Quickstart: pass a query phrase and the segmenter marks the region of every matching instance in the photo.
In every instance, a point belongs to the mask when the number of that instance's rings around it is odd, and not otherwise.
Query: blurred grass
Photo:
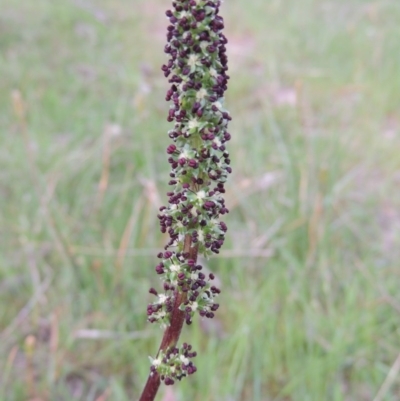
[[[308,0],[300,1],[228,0],[222,8],[228,30],[231,82],[226,101],[233,116],[231,150],[234,173],[227,192],[229,236],[223,255],[208,262],[223,285],[222,308],[211,327],[198,321],[182,334],[199,352],[196,375],[174,387],[174,400],[334,401],[399,400],[400,392],[399,370],[395,361],[400,352],[399,327],[400,302],[398,261],[400,254],[400,130],[400,4],[395,0]],[[168,144],[165,93],[167,86],[161,72],[168,1],[78,0],[0,0],[0,197],[0,401],[51,400],[123,401],[137,399],[148,373],[148,355],[154,355],[162,332],[146,322],[145,309],[150,285],[159,285],[153,271],[156,253],[166,241],[158,231],[156,209],[165,199],[168,165],[164,151]],[[89,328],[111,336],[101,339],[81,338]]]

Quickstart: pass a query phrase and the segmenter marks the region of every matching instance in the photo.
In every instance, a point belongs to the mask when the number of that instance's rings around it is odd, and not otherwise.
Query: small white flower
[[[215,78],[219,75],[218,74],[217,71],[213,68],[211,67],[209,70],[210,75]]]
[[[208,93],[206,89],[202,88],[197,92],[196,97],[197,100],[201,100],[205,98],[206,97]]]
[[[222,106],[221,102],[217,101],[212,104],[214,105],[220,110],[221,110],[223,106]]]
[[[170,266],[170,270],[174,272],[179,272],[180,270],[180,265],[173,264]]]
[[[205,236],[204,238],[204,233],[203,231],[199,229],[197,232],[198,232],[198,239],[200,242],[204,242]]]
[[[191,67],[193,67],[199,64],[198,60],[199,59],[198,55],[194,54],[190,54],[188,60],[188,65]]]
[[[191,307],[192,311],[196,311],[198,307],[198,303],[197,302],[193,302],[191,305]]]
[[[160,366],[162,361],[160,360],[162,359],[156,358],[158,359],[153,359],[152,364],[152,365],[156,367]]]
[[[222,145],[220,140],[217,138],[215,138],[213,142],[219,147]]]
[[[159,303],[165,303],[168,297],[164,294],[160,294],[158,295],[159,299]]]
[[[202,41],[200,44],[201,49],[204,51],[209,44],[210,43],[206,41]]]
[[[188,128],[190,129],[194,129],[199,127],[199,121],[195,118],[191,119],[188,123]]]
[[[192,273],[191,274],[191,279],[193,280],[197,280],[198,278],[198,273],[194,272]]]
[[[197,192],[196,197],[197,195],[197,199],[201,200],[205,198],[206,196],[206,194],[204,190],[200,190],[202,191]]]
[[[189,363],[189,359],[184,356],[185,355],[180,355],[180,360],[186,365],[190,364]]]

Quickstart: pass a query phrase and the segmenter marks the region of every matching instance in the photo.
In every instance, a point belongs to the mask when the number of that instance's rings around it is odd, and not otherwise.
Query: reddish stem
[[[186,301],[186,293],[176,290],[174,295],[175,299],[173,310],[171,314],[170,324],[165,331],[159,348],[158,355],[161,351],[165,351],[169,348],[177,345],[185,319],[185,313],[179,309],[180,305]],[[139,401],[153,401],[157,394],[161,381],[158,373],[151,373],[149,376]],[[196,246],[192,247],[192,239],[190,235],[185,235],[184,248],[183,252],[190,254],[188,258],[197,262],[198,247]]]

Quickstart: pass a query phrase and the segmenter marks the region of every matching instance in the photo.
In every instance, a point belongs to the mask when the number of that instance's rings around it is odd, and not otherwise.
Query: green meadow
[[[399,0],[225,0],[221,9],[227,30],[230,82],[225,104],[232,114],[230,150],[233,170],[226,192],[228,236],[222,252],[205,263],[217,277],[222,290],[219,309],[214,320],[197,320],[181,334],[198,352],[196,374],[170,388],[161,387],[157,401],[396,401],[400,400],[400,4]],[[154,267],[167,239],[159,232],[157,211],[166,201],[169,166],[165,149],[170,144],[165,93],[169,86],[159,67],[167,60],[164,53],[167,0],[0,0],[0,401],[137,401],[150,369],[149,355],[155,356],[163,330],[146,322],[146,306],[152,299],[147,289],[160,286]]]

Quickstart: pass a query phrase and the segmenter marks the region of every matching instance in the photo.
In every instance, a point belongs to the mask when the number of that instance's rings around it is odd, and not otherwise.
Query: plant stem
[[[169,347],[174,347],[178,342],[185,319],[185,315],[184,311],[180,310],[180,305],[186,301],[186,293],[180,292],[177,288],[174,293],[175,299],[173,310],[171,313],[170,325],[165,330],[158,352],[159,355],[160,351],[166,351]],[[153,401],[157,394],[161,382],[159,373],[155,372],[150,374],[146,383],[139,401]],[[197,246],[192,247],[192,239],[190,235],[186,235],[184,241],[184,252],[189,254],[189,259],[197,261],[198,250]]]

